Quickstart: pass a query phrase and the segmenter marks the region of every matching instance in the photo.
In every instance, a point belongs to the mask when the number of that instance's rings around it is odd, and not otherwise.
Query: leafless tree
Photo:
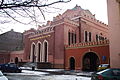
[[[23,24],[30,24],[34,22],[35,24],[36,22],[36,25],[42,22],[38,20],[37,19],[39,15],[40,17],[40,13],[43,17],[44,20],[45,18],[44,12],[49,12],[47,13],[51,12],[46,9],[51,8],[53,8],[59,10],[61,9],[54,7],[52,7],[50,6],[58,3],[66,3],[72,1],[70,0],[0,0],[0,24],[8,23],[12,20],[11,19]],[[27,23],[26,21],[27,19]]]

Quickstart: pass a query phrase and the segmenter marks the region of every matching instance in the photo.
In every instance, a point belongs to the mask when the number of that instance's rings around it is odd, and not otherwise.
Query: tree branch
[[[6,14],[14,20],[22,24],[28,25],[27,24],[20,21],[11,16],[7,11],[3,10]]]
[[[66,3],[72,1],[70,0],[67,1],[61,0],[50,3],[46,4],[41,5],[43,4],[33,4],[34,0],[29,1],[31,2],[26,1],[18,4],[16,3],[17,4],[13,3],[9,4],[4,4],[0,5],[0,9],[14,8],[17,7],[15,8],[20,7],[44,7],[52,5],[58,3]],[[39,1],[40,0],[38,0],[38,1]],[[36,2],[36,1],[35,0],[35,2]]]

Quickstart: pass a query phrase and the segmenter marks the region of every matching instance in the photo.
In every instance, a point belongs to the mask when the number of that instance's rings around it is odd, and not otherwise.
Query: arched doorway
[[[90,53],[86,53],[83,57],[83,68],[82,69],[86,71],[96,71],[98,66],[100,63],[98,56],[94,53],[92,52],[88,52]]]
[[[18,64],[18,57],[15,57],[15,64]]]
[[[75,60],[72,56],[69,60],[69,62],[70,70],[74,70],[75,68]]]

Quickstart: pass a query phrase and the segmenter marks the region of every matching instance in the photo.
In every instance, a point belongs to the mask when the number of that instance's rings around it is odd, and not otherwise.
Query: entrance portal
[[[100,63],[98,56],[94,53],[92,52],[88,52],[90,53],[86,53],[83,58],[83,70],[90,71],[96,71],[98,66]]]
[[[70,70],[74,70],[75,68],[75,60],[72,56],[69,61],[70,66],[69,64],[70,67]]]
[[[15,64],[18,64],[18,57],[15,57]]]

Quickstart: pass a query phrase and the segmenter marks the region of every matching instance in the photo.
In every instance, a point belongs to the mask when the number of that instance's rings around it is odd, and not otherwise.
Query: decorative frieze
[[[41,39],[50,37],[52,35],[46,35],[44,36],[38,37],[30,39],[31,41]]]
[[[74,48],[87,47],[93,47],[100,46],[109,45],[109,40],[102,40],[104,41],[92,42],[79,43],[69,45],[65,45],[65,48]]]

